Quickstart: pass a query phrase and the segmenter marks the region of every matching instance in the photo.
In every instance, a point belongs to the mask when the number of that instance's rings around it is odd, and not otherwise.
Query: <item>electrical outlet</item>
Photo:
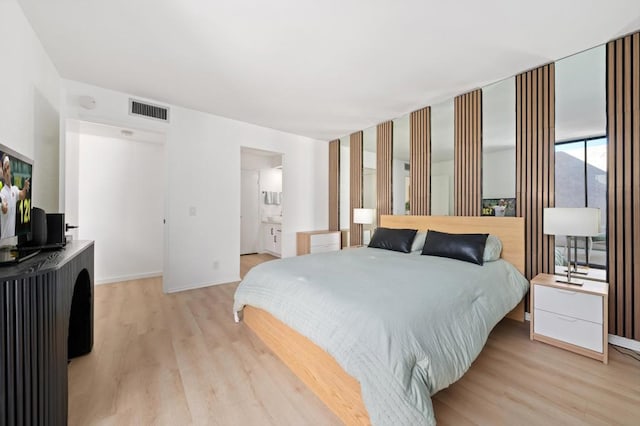
[[[196,208],[195,206],[191,206],[190,208],[189,206],[189,216],[196,216]]]
[[[214,260],[212,265],[214,270],[218,270],[219,268],[219,262],[216,260]]]

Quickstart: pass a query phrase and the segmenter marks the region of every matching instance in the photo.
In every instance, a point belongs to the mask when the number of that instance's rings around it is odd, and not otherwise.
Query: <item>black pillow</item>
[[[479,265],[483,265],[483,255],[488,234],[452,234],[429,230],[427,234],[424,246],[422,252],[423,255],[430,255],[450,258],[474,263]]]
[[[368,246],[372,248],[378,248],[408,253],[411,251],[411,246],[417,232],[415,229],[394,229],[379,227],[375,231]]]

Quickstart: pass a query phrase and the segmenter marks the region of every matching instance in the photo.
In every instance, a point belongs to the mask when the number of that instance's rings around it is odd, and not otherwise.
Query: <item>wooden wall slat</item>
[[[538,230],[538,226],[539,216],[537,212],[542,210],[538,207],[542,204],[541,195],[543,188],[539,186],[538,174],[539,170],[544,166],[539,156],[539,150],[543,148],[543,144],[548,141],[541,140],[538,130],[540,123],[538,119],[538,112],[539,106],[542,106],[544,101],[538,88],[538,80],[543,70],[537,69],[533,69],[531,76],[531,121],[530,125],[531,135],[531,143],[530,150],[532,159],[531,168],[531,186],[532,190],[530,223],[532,235],[539,235]],[[532,268],[537,271],[541,270],[542,258],[544,255],[541,251],[542,239],[536,238],[531,238],[532,252],[542,254],[542,256],[532,256]]]
[[[608,196],[607,219],[608,249],[608,279],[610,286],[609,309],[609,332],[630,339],[640,339],[640,247],[636,247],[640,244],[640,32],[607,43],[607,127],[608,149]]]
[[[329,210],[328,219],[328,229],[332,231],[339,231],[339,201],[340,193],[339,189],[340,185],[340,178],[339,174],[340,170],[340,140],[334,140],[329,142],[329,174],[328,179],[329,183],[328,200],[328,205]]]
[[[454,215],[455,213],[455,206],[459,205],[460,203],[458,199],[459,193],[455,184],[458,179],[457,178],[461,171],[459,170],[461,161],[460,160],[461,153],[459,149],[455,149],[455,141],[460,139],[461,137],[459,134],[459,127],[456,123],[455,116],[456,115],[455,111],[460,110],[460,98],[454,98],[454,187],[453,191],[454,205]]]
[[[516,119],[516,216],[521,217],[523,216],[522,210],[523,200],[521,191],[522,185],[522,165],[524,164],[523,155],[522,130],[523,129],[522,120]],[[525,98],[521,96],[516,99],[516,117],[521,117],[522,113],[522,104]],[[517,75],[515,79],[516,87],[516,93],[522,93],[522,85],[523,75]]]
[[[622,191],[617,196],[617,204],[615,212],[617,233],[614,239],[616,242],[616,272],[618,283],[617,301],[618,305],[616,310],[617,314],[616,320],[618,328],[623,336],[625,332],[623,320],[625,296],[624,295],[624,277],[621,276],[624,265],[624,254],[623,250],[624,236],[624,230],[623,226],[624,212],[623,195],[624,197],[622,160],[624,157],[624,145],[621,140],[622,136],[622,127],[624,116],[622,109],[623,94],[622,55],[622,50],[623,40],[621,39],[616,42],[616,91],[615,99],[616,109],[615,123],[616,135],[616,190],[622,187]]]
[[[611,207],[616,205],[616,197],[615,184],[616,180],[615,157],[616,159],[615,151],[616,147],[615,140],[615,83],[616,79],[611,77],[615,72],[615,50],[609,42],[606,53],[607,63],[606,69],[607,77],[607,87],[606,92],[607,102],[607,134],[608,144],[607,169],[608,173],[607,184],[608,203],[607,216],[607,270],[608,280],[610,284],[609,293],[608,321],[610,333],[614,333],[616,328],[617,299],[616,274],[615,262],[614,237],[617,232],[615,226],[615,216],[614,211]]]
[[[525,274],[529,279],[540,273],[554,273],[554,245],[552,237],[543,234],[542,214],[545,207],[553,207],[555,203],[554,176],[555,172],[555,104],[554,83],[555,77],[554,64],[550,64],[516,76],[516,210],[516,214],[525,218]]]
[[[632,129],[633,138],[631,142],[632,146],[634,171],[632,178],[633,179],[632,188],[633,204],[632,208],[633,214],[633,241],[636,245],[640,240],[640,129],[640,32],[632,34],[632,39],[633,47],[631,52],[632,58],[632,98],[631,111],[633,124]],[[636,340],[640,339],[640,248],[637,250],[633,249],[633,274],[632,281],[635,286],[633,289],[633,300],[632,304],[634,313],[633,318],[633,335]]]
[[[380,224],[380,215],[389,215],[393,214],[393,196],[392,192],[393,184],[392,177],[393,155],[393,121],[388,121],[378,125],[376,130],[377,134],[376,161],[376,177],[377,195],[376,224]]]
[[[455,140],[454,149],[454,215],[471,216],[481,216],[482,198],[482,91],[480,89],[456,97],[454,103]]]
[[[410,113],[410,214],[415,215],[430,215],[431,202],[431,138],[431,115],[430,106]]]
[[[544,74],[543,82],[544,94],[543,104],[550,105],[543,117],[543,133],[545,142],[545,146],[549,145],[553,148],[544,151],[543,162],[545,169],[542,175],[547,177],[547,180],[542,182],[546,197],[544,201],[544,205],[555,206],[555,103],[549,101],[555,97],[555,79],[550,77],[548,72]],[[546,263],[546,270],[555,270],[555,236],[549,236],[543,240],[543,253],[549,254]],[[543,225],[541,217],[541,225]]]
[[[623,162],[624,178],[624,230],[633,230],[633,224],[631,220],[633,216],[632,207],[632,166],[631,162],[632,158],[631,127],[632,117],[629,116],[631,112],[631,69],[631,65],[632,61],[631,52],[631,39],[623,43],[623,76],[624,80],[623,101],[623,131],[624,157]],[[633,330],[632,321],[633,309],[631,305],[633,299],[632,262],[628,261],[624,263],[624,270],[625,304],[629,306],[624,309],[624,328],[627,330]],[[633,244],[630,233],[625,233],[624,244],[624,253],[633,256]]]
[[[362,233],[363,229],[363,224],[355,224],[353,221],[353,209],[363,207],[363,132],[359,131],[350,135],[350,210],[349,214],[350,220],[350,246],[362,245],[363,241],[363,237]]]

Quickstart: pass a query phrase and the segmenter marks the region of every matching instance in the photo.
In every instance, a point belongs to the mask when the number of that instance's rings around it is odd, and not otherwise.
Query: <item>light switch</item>
[[[196,207],[194,206],[190,206],[189,209],[189,216],[196,216]]]

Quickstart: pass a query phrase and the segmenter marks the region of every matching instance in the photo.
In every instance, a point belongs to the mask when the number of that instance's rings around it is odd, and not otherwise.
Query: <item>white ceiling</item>
[[[340,0],[249,0],[245,1],[165,0],[19,0],[25,13],[63,77],[314,138],[328,140],[356,131],[548,62],[584,50],[640,28],[640,0],[540,0],[524,2],[509,0],[464,0],[448,2],[432,0]]]

